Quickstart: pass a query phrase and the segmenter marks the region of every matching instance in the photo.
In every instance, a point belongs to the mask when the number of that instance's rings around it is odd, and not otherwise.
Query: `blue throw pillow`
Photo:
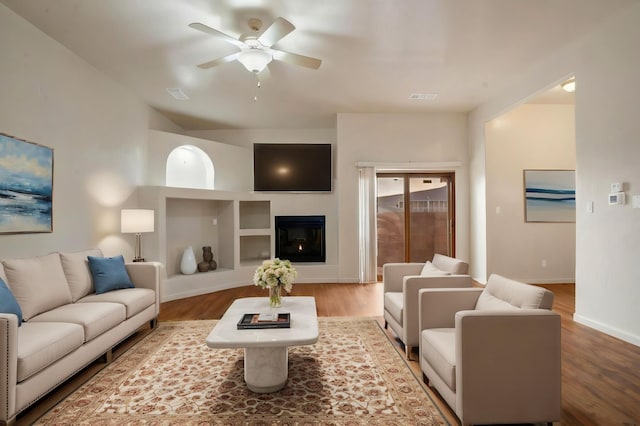
[[[23,318],[21,309],[17,301],[11,291],[6,284],[2,278],[0,278],[0,313],[8,313],[15,314],[18,318],[18,323],[19,327],[22,324]]]
[[[87,256],[89,266],[92,276],[96,294],[105,293],[114,290],[128,288],[133,288],[134,286],[126,270],[123,255],[113,257],[101,257]]]

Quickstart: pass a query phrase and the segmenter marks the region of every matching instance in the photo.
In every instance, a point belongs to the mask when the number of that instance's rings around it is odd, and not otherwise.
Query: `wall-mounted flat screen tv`
[[[332,155],[331,144],[308,144],[254,143],[254,191],[317,192],[330,192],[332,188]]]

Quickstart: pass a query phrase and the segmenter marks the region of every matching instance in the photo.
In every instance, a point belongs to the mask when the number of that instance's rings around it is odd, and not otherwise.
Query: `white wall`
[[[456,178],[456,256],[462,259],[468,259],[469,253],[468,202],[469,198],[468,179],[468,160],[466,115],[461,113],[427,113],[423,114],[338,114],[337,184],[339,211],[338,218],[340,230],[339,234],[340,276],[341,281],[358,282],[358,172],[356,166],[356,162],[423,163],[461,162],[462,166],[454,170]]]
[[[338,272],[338,266],[342,261],[338,247],[339,226],[338,207],[338,185],[336,181],[336,170],[334,166],[334,191],[330,193],[315,194],[293,193],[267,193],[271,202],[271,216],[286,215],[325,215],[326,261],[323,265],[312,263],[305,265],[296,265],[298,272],[297,282],[301,283],[310,282],[345,282]],[[336,164],[337,151],[336,146],[336,129],[227,129],[225,130],[187,131],[190,136],[206,139],[236,146],[249,150],[248,172],[246,176],[249,180],[248,188],[250,192],[253,186],[252,151],[253,143],[332,143],[334,165]]]
[[[527,223],[524,216],[523,169],[576,169],[574,105],[555,105],[525,104],[487,123],[486,132],[487,268],[489,272],[532,283],[575,282],[575,223]]]
[[[145,172],[147,130],[149,126],[172,131],[180,130],[121,87],[86,63],[4,6],[0,4],[0,51],[3,57],[0,71],[0,132],[54,148],[53,233],[37,234],[0,235],[0,257],[19,257],[43,254],[58,250],[77,250],[99,246],[107,255],[123,253],[128,259],[133,256],[133,236],[120,234],[120,210],[123,205],[135,205],[135,200],[130,198],[136,186],[142,183]]]
[[[576,255],[576,320],[640,346],[640,316],[638,308],[640,304],[640,271],[635,265],[640,256],[640,210],[625,206],[607,206],[607,196],[611,182],[625,181],[628,195],[640,194],[640,170],[635,163],[640,156],[640,121],[637,116],[637,104],[640,97],[640,83],[637,79],[637,73],[640,68],[640,25],[640,4],[635,3],[581,40],[550,54],[549,58],[530,70],[520,79],[520,83],[472,112],[469,119],[472,162],[471,181],[483,182],[486,178],[483,167],[485,147],[484,130],[485,123],[508,110],[536,92],[544,90],[575,73],[577,83],[576,100],[576,158],[577,180]],[[471,238],[474,242],[483,236],[487,211],[486,200],[474,195],[471,214]],[[487,256],[479,243],[472,254],[471,267],[475,279],[486,279],[480,262]],[[594,213],[586,213],[585,204],[594,201]]]
[[[214,165],[215,177],[214,188],[218,190],[235,191],[242,191],[249,192],[252,188],[252,163],[253,155],[252,151],[246,148],[178,134],[153,130],[149,130],[148,135],[149,140],[148,171],[145,184],[157,186],[166,186],[166,161],[169,154],[176,148],[183,145],[193,145],[203,150],[211,159]]]

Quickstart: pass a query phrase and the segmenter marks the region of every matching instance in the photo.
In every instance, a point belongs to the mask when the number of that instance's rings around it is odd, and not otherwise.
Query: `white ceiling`
[[[386,112],[469,111],[517,80],[520,74],[554,50],[581,37],[613,13],[638,0],[40,0],[0,0],[5,5],[186,129],[247,128],[315,128],[334,127],[337,112]],[[195,65],[238,51],[233,45],[188,27],[191,22],[200,22],[233,36],[248,32],[247,20],[252,17],[263,19],[266,28],[278,15],[290,21],[298,28],[273,46],[283,50],[322,59],[321,68],[314,70],[273,61],[261,88],[256,88],[256,77],[236,61],[203,71]],[[408,100],[409,95],[416,92],[439,94],[435,101]],[[167,93],[166,88],[181,88],[191,99],[186,101],[176,100]],[[542,102],[558,102],[554,97]]]

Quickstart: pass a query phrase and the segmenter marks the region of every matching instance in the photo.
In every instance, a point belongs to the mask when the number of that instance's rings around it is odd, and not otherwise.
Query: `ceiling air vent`
[[[438,94],[434,93],[411,93],[408,99],[411,100],[434,100],[437,98]]]
[[[190,98],[179,88],[166,88],[167,92],[173,97],[178,100],[189,100]]]

